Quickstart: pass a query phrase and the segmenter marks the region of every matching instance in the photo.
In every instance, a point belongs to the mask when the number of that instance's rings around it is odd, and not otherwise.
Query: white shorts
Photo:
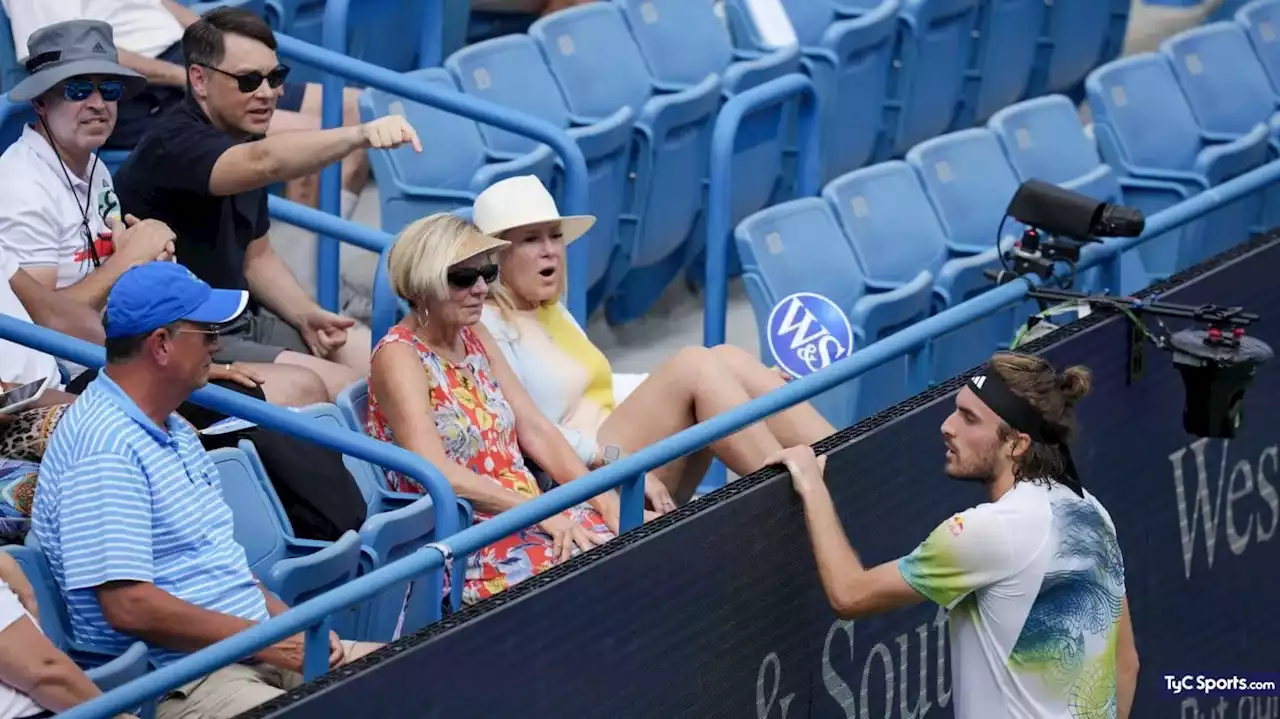
[[[613,373],[613,381],[614,407],[618,406],[641,384],[650,376],[646,373],[640,374],[625,374]]]

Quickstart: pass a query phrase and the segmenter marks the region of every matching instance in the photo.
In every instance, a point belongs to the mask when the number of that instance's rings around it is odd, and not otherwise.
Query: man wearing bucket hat
[[[113,129],[119,100],[145,87],[145,79],[118,64],[110,26],[91,20],[76,20],[43,27],[29,37],[28,76],[8,93],[11,100],[32,103],[37,121],[24,127],[22,136],[0,156],[0,241],[26,272],[45,285],[100,310],[113,283],[128,267],[172,255],[174,234],[162,222],[124,219],[109,171],[95,155]]]
[[[95,155],[114,127],[118,102],[145,87],[145,78],[119,64],[110,25],[97,20],[74,20],[51,24],[32,33],[28,40],[28,76],[9,92],[10,100],[31,102],[37,119],[0,157],[0,250],[36,281],[68,298],[101,312],[110,289],[124,271],[141,263],[173,258],[175,234],[167,224],[155,219],[138,220],[122,211],[109,170]],[[267,401],[282,405],[306,405],[330,398],[318,375],[303,368],[265,366],[249,363],[215,365],[211,376],[255,390],[261,385]],[[83,373],[83,367],[67,366],[72,377]]]

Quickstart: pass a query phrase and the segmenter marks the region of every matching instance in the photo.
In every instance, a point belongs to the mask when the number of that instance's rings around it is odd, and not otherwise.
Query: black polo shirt
[[[176,235],[175,247],[178,261],[214,288],[248,290],[244,269],[245,250],[251,241],[267,234],[270,224],[265,187],[231,196],[213,196],[209,190],[211,175],[215,164],[224,152],[242,142],[216,128],[196,102],[189,96],[158,121],[133,150],[114,178],[123,211],[143,219],[154,218],[167,223]]]

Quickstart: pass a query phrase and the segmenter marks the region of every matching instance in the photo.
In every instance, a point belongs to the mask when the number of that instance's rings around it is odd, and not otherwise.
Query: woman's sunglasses
[[[449,269],[447,273],[447,280],[449,284],[458,289],[468,289],[474,286],[478,278],[483,278],[488,285],[495,282],[499,273],[498,264],[489,264],[481,267],[466,267]]]
[[[235,79],[237,83],[239,91],[246,94],[256,92],[265,79],[271,89],[275,89],[283,85],[290,71],[288,66],[280,65],[265,75],[257,70],[239,74],[231,73],[209,65],[201,65],[206,68]]]
[[[114,102],[121,99],[124,89],[124,83],[119,80],[107,80],[96,83],[86,80],[72,80],[65,83],[63,93],[65,99],[72,102],[79,102],[88,99],[97,88],[104,102]]]

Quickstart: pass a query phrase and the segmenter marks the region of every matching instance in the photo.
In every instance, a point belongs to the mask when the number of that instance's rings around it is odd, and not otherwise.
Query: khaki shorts
[[[301,674],[262,663],[254,664],[233,664],[222,668],[206,676],[183,685],[172,691],[157,705],[156,719],[230,719],[305,684]],[[378,645],[347,640],[341,640],[347,657],[367,654]]]

